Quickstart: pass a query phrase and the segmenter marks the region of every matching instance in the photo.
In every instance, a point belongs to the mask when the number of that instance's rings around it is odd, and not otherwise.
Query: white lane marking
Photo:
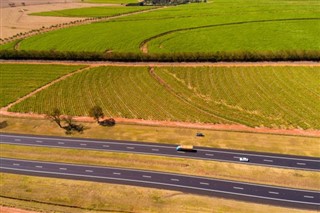
[[[177,179],[172,178],[172,179],[169,180],[173,181],[179,181],[179,179]]]
[[[151,176],[146,175],[142,175],[142,177],[147,178],[151,178]]]
[[[273,160],[265,159],[262,161],[269,162],[273,162]]]
[[[244,184],[243,182],[227,180],[222,180],[211,178],[202,177],[202,179],[209,180],[209,181],[213,180],[218,181],[225,183]],[[284,187],[276,186],[272,186],[272,188],[282,189],[296,191],[311,192],[313,192],[309,190],[297,189],[293,189]],[[143,172],[142,171],[154,174],[165,174],[172,175],[172,173],[165,172],[161,172],[146,170],[139,170],[139,171]],[[59,163],[45,162],[47,164],[61,166],[63,165],[68,166],[74,166],[74,164],[63,163]],[[13,161],[20,162],[24,162],[31,163],[29,162],[35,163],[39,163],[39,162],[32,160],[24,160],[16,159]],[[245,183],[246,185],[251,186],[261,186],[265,187],[267,185],[250,183]],[[119,169],[118,167],[118,170],[125,171],[132,171],[136,172],[138,170],[124,168]],[[180,175],[175,174],[176,176],[183,177],[199,177],[197,176],[188,175],[178,174]],[[110,167],[96,166],[89,166],[92,168],[94,168],[105,169]],[[88,167],[87,165],[75,165],[78,167]],[[1,158],[0,156],[0,159],[5,159],[6,161],[6,158]],[[0,166],[1,168],[1,163]]]
[[[233,158],[239,159],[241,157],[234,156]]]
[[[204,182],[200,182],[201,185],[209,185],[209,183]]]
[[[310,171],[320,171],[319,169],[315,169],[306,167],[299,167],[289,166],[273,165],[258,163],[252,163],[252,162],[249,164],[254,165],[260,165],[270,167],[280,168],[291,169],[296,169]],[[96,150],[101,151],[101,148],[91,148],[83,147],[85,148],[78,147],[75,149]],[[187,156],[187,158],[193,159],[208,160],[208,158],[202,157],[197,157]],[[157,155],[164,156],[177,157],[177,155],[173,154],[165,154],[157,153]],[[110,151],[118,152],[122,153],[123,152],[128,152],[132,153],[129,151],[121,150],[121,151],[113,149],[110,149]],[[216,159],[216,161],[225,162],[235,162],[231,160]],[[0,141],[0,144],[12,144],[16,145],[16,143],[12,142],[6,142]],[[37,145],[25,143],[22,145],[27,146],[44,146],[42,145]],[[61,148],[61,146],[51,145],[44,145],[47,147],[54,147]],[[154,153],[146,152],[138,152],[141,154],[150,154],[152,155]],[[63,148],[73,148],[75,147],[71,147],[68,146]],[[178,156],[181,157],[185,157],[182,155]],[[315,160],[314,160],[313,162],[319,162]],[[276,188],[282,188],[280,187],[273,187]],[[0,132],[0,136],[2,136],[1,134]],[[96,142],[92,142],[92,144],[94,143]],[[271,156],[267,156],[265,157],[269,157]],[[300,160],[304,160],[306,159],[302,159]],[[137,144],[134,145],[137,146]]]
[[[279,192],[270,191],[267,193],[274,194],[279,194]]]
[[[7,169],[9,169],[17,171],[26,171],[44,174],[58,174],[70,176],[86,177],[91,178],[95,178],[111,180],[120,180],[134,182],[146,183],[150,183],[158,185],[174,186],[176,187],[194,189],[205,191],[218,192],[226,194],[240,195],[249,197],[262,198],[270,200],[275,200],[288,202],[292,203],[296,203],[309,204],[320,206],[320,204],[318,203],[311,202],[299,201],[285,199],[268,197],[263,196],[246,194],[240,193],[231,192],[219,190],[205,188],[201,188],[189,186],[184,186],[173,184],[150,181],[135,180],[124,178],[116,178],[101,176],[86,175],[76,174],[61,173],[57,172],[52,172],[42,171],[40,172],[36,170],[25,169],[21,169],[8,167],[1,167],[0,165],[0,168]],[[295,189],[295,191],[306,191],[304,190],[299,190]],[[251,185],[253,184],[249,184],[247,185]],[[228,182],[230,181],[225,181]]]
[[[239,187],[233,187],[234,189],[243,190],[245,188]]]
[[[62,142],[58,142],[58,144],[62,144],[61,145],[66,143]]]
[[[304,197],[306,198],[310,198],[311,199],[315,197],[313,196],[309,196],[305,195]]]
[[[38,140],[35,141],[38,143],[42,143],[44,141]]]
[[[86,146],[88,144],[80,143],[80,146]]]
[[[93,170],[85,170],[85,172],[93,172]]]
[[[209,156],[215,156],[212,154],[207,153],[204,155]]]
[[[59,170],[67,170],[67,168],[59,168]]]
[[[103,145],[103,147],[107,147],[106,148],[111,146],[107,145]]]
[[[114,175],[121,175],[121,173],[117,172],[113,172]]]
[[[306,163],[302,163],[298,162],[297,165],[306,165]]]
[[[136,149],[133,147],[125,147],[128,149]]]
[[[281,159],[297,160],[297,158],[290,157],[272,156],[255,154],[245,153],[246,156],[252,156],[265,157],[269,157]],[[157,147],[166,148],[171,149],[175,147],[169,146],[164,146],[145,144],[127,143],[123,143],[121,142],[122,145],[133,145],[138,146]],[[16,137],[24,138],[41,139],[59,140],[61,139],[53,138],[38,137],[24,136],[6,135],[0,134],[3,137],[11,137],[9,138]],[[205,149],[198,149],[198,151],[213,152],[218,153],[237,154],[245,154],[243,153],[229,151],[209,150]],[[91,140],[85,140],[86,141],[94,143],[100,143],[119,144],[119,142],[115,142],[107,141],[102,142]],[[84,140],[71,139],[64,138],[65,141],[69,141],[80,142]],[[319,162],[319,160],[305,159],[300,159],[300,160],[316,162]],[[280,166],[283,168],[292,168],[290,167]],[[157,150],[152,150],[155,151]]]
[[[43,168],[43,166],[34,166],[37,168]]]
[[[159,149],[150,149],[153,151],[159,151]]]
[[[15,166],[20,166],[20,164],[14,163],[12,164]]]
[[[21,139],[14,139],[14,141],[21,141]]]

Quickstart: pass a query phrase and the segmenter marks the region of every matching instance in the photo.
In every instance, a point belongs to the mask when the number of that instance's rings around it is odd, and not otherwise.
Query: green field
[[[319,101],[320,87],[319,82],[320,76],[319,67],[205,67],[190,68],[186,67],[164,68],[157,68],[152,72],[145,67],[98,67],[78,74],[54,85],[30,98],[14,106],[10,111],[44,113],[57,106],[65,113],[76,115],[88,115],[88,110],[96,104],[104,108],[106,116],[118,117],[176,121],[239,124],[251,126],[262,126],[282,128],[320,128],[320,106]]]
[[[1,76],[0,92],[1,96],[0,101],[0,107],[6,106],[8,104],[38,88],[66,74],[75,71],[83,66],[73,66],[51,65],[37,65],[15,64],[0,64]]]
[[[236,0],[232,1],[222,0],[218,0],[208,3],[192,4],[163,8],[159,10],[141,14],[136,14],[106,22],[95,23],[58,30],[28,38],[21,42],[20,49],[27,50],[92,51],[102,52],[106,51],[121,52],[141,52],[140,47],[147,41],[147,52],[206,52],[248,50],[253,51],[268,50],[272,51],[291,50],[320,50],[320,40],[318,35],[320,31],[320,6],[320,1],[292,0],[262,0],[258,1],[252,0]],[[91,32],[95,39],[88,39],[88,32]]]
[[[55,11],[43,12],[30,14],[32,15],[45,16],[70,17],[108,17],[123,14],[125,14],[138,11],[147,10],[152,8],[154,7],[131,7],[110,6],[106,7],[96,7],[84,8],[70,9]]]

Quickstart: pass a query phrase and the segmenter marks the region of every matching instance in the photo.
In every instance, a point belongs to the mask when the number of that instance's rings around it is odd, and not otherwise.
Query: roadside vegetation
[[[271,212],[284,213],[290,212],[295,213],[304,213],[313,211],[286,208],[267,205],[243,202],[211,197],[188,194],[175,191],[164,190],[122,185],[81,181],[57,179],[8,174],[1,173],[0,178],[0,204],[2,205],[15,207],[44,212],[66,212],[73,213],[98,212],[163,212],[182,212],[203,213],[215,211],[216,212],[240,213],[247,212],[248,208],[253,213],[267,213]]]
[[[107,17],[124,14],[140,11],[151,9],[156,7],[141,7],[135,6],[137,7],[114,6],[109,6],[105,7],[94,7],[82,8],[70,9],[55,11],[33,13],[29,15],[46,16],[69,17]]]
[[[116,117],[153,120],[193,122],[224,124],[242,124],[253,127],[289,128],[320,129],[320,106],[316,100],[319,98],[320,88],[318,82],[320,75],[317,67],[200,67],[195,68],[189,67],[176,67],[172,68],[166,67],[151,68],[143,67],[96,67],[77,74],[63,81],[59,82],[10,108],[12,112],[38,113],[43,114],[57,108],[64,114],[75,116],[89,116],[88,110],[96,105],[101,106],[106,117]]]
[[[110,128],[101,126],[94,123],[85,123],[87,130],[75,137],[87,138],[125,140],[139,141],[144,142],[154,142],[179,145],[181,144],[212,147],[217,148],[242,150],[285,154],[306,156],[315,157],[320,157],[319,142],[319,138],[315,137],[289,136],[269,134],[222,131],[187,128],[172,127],[154,126],[122,124],[119,123]],[[1,131],[11,133],[43,135],[60,136],[65,136],[65,133],[60,130],[55,124],[43,119],[21,118],[16,118],[1,116],[1,122],[6,123]],[[197,132],[202,132],[206,137],[195,137]]]
[[[1,144],[0,157],[41,161],[49,161],[65,163],[71,163],[89,165],[107,166],[167,172],[223,179],[247,182],[286,187],[315,190],[320,189],[320,182],[318,181],[320,177],[320,173],[312,171],[290,170],[291,169],[272,168],[263,166],[243,165],[236,163],[231,163],[202,160],[198,160],[161,156],[144,155],[140,154],[120,153],[72,149],[68,149],[22,146]]]
[[[51,65],[13,64],[0,64],[1,75],[1,79],[0,90],[1,91],[0,106],[1,107],[5,106],[21,97],[46,84],[64,75],[77,70],[85,66],[73,66],[55,65]]]

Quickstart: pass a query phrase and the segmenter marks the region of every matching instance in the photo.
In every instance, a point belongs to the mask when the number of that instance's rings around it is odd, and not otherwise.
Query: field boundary
[[[283,19],[263,20],[247,21],[228,23],[218,24],[214,24],[201,26],[185,28],[176,29],[164,32],[146,39],[140,43],[139,48],[142,53],[148,53],[148,43],[153,40],[161,37],[167,35],[172,34],[177,32],[188,31],[193,30],[210,28],[215,27],[229,26],[246,24],[257,23],[279,22],[288,21],[297,21],[316,20],[320,20],[320,18],[296,18],[294,19]]]
[[[99,22],[107,21],[122,17],[148,12],[165,8],[166,7],[157,7],[155,8],[151,8],[139,11],[135,11],[116,15],[103,17],[88,17],[90,18],[82,17],[78,17],[79,19],[75,21],[71,21],[67,23],[57,24],[53,26],[49,27],[45,27],[37,29],[34,29],[28,32],[16,34],[16,35],[6,38],[1,39],[0,41],[0,45],[2,45],[21,39],[21,41],[19,41],[19,43],[25,39],[29,37],[36,36],[36,35],[46,33],[52,31],[70,27],[75,26],[77,26]]]
[[[176,121],[168,121],[150,120],[138,119],[118,118],[114,118],[116,123],[123,124],[136,125],[151,126],[174,127],[191,129],[210,130],[221,131],[238,132],[249,133],[264,134],[279,135],[290,136],[313,137],[320,138],[320,130],[306,129],[308,130],[300,129],[279,129],[263,127],[249,127],[244,125],[238,124],[223,124],[201,123],[182,122]],[[12,117],[30,119],[46,119],[46,115],[44,114],[22,113],[3,111],[0,110],[0,114],[2,118],[8,117]],[[78,122],[93,123],[95,122],[92,117],[80,116],[73,116],[74,120]]]

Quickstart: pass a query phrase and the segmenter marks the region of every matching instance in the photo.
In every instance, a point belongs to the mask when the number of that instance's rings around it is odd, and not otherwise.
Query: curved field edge
[[[296,5],[286,1],[277,1],[277,3],[271,0],[264,0],[258,3],[253,1],[244,0],[233,2],[227,2],[219,0],[212,4],[193,4],[167,8],[163,10],[146,14],[142,14],[120,18],[111,22],[102,22],[89,25],[70,28],[29,38],[21,43],[21,50],[50,50],[65,51],[69,50],[76,51],[96,51],[103,52],[107,51],[120,52],[139,52],[139,44],[144,40],[153,36],[179,28],[183,28],[205,26],[224,23],[245,22],[249,21],[277,19],[279,20],[298,19],[319,18],[316,7],[313,7],[313,3],[307,3],[298,0]],[[95,39],[87,40],[87,32],[94,32]],[[292,44],[290,47],[282,48],[278,50],[294,50],[296,45]],[[283,42],[290,41],[290,37]],[[278,38],[273,36],[271,37],[275,40]],[[317,49],[317,45],[315,47],[310,49]],[[250,35],[250,39],[255,37]],[[302,52],[306,48],[301,48]],[[238,34],[235,30],[234,35]],[[228,44],[228,38],[225,43]],[[203,19],[200,15],[204,15]],[[281,26],[277,30],[281,30]]]
[[[252,68],[244,67],[221,68],[212,67],[190,68],[175,68],[163,67],[155,69],[156,78],[146,67],[98,67],[77,74],[42,91],[9,109],[13,112],[20,112],[45,113],[55,106],[61,109],[63,113],[72,115],[83,116],[87,115],[90,108],[95,105],[99,105],[104,109],[107,116],[137,119],[227,124],[242,124],[253,127],[266,127],[290,129],[298,128],[309,129],[319,129],[319,101],[320,88],[316,80],[320,78],[317,67],[256,67]],[[61,94],[58,98],[53,94]]]
[[[319,32],[314,26],[320,23],[320,18],[293,18],[291,19],[281,19],[259,20],[225,23],[202,26],[177,29],[165,32],[146,39],[140,43],[140,52],[159,52],[163,53],[178,52],[205,52],[246,50],[261,51],[298,50],[320,50],[320,40],[315,39]],[[277,36],[277,40],[273,39]]]
[[[86,66],[81,65],[47,65],[25,64],[0,64],[1,76],[1,81],[0,88],[1,94],[0,107],[3,107],[9,104],[14,102],[18,99],[47,84],[56,79],[74,72]]]

